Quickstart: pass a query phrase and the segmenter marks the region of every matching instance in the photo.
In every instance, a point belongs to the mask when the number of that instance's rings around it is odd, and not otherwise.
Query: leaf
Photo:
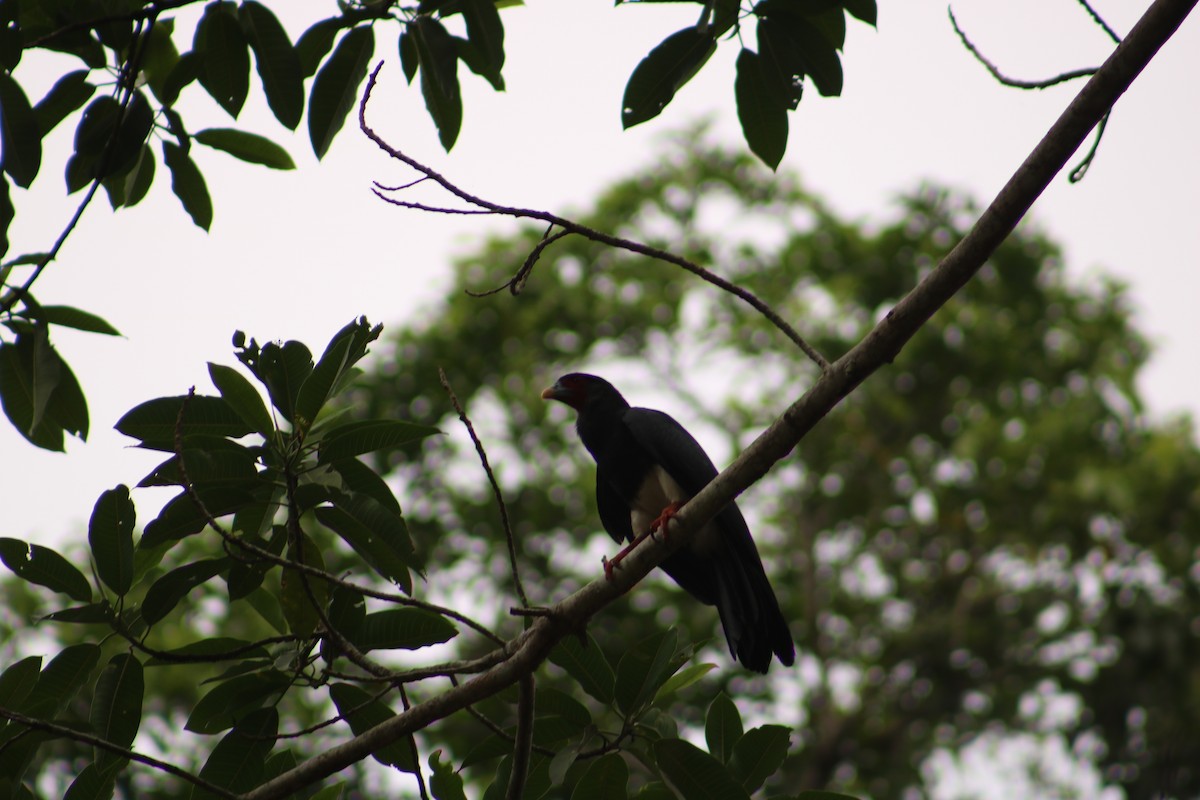
[[[433,612],[417,608],[394,608],[366,615],[353,642],[361,650],[399,649],[412,650],[446,642],[458,635],[457,628],[443,616]]]
[[[312,25],[304,32],[296,43],[295,49],[298,57],[303,78],[312,77],[332,47],[338,32],[354,24],[352,20],[344,16],[322,20]]]
[[[173,569],[155,581],[148,589],[141,605],[141,616],[148,625],[152,625],[167,616],[193,589],[209,580],[230,566],[231,561],[230,557],[224,557],[198,561]]]
[[[128,175],[123,179],[125,195],[124,205],[130,207],[138,204],[147,194],[152,183],[156,169],[156,159],[152,150],[148,145],[144,145],[136,163]]]
[[[93,731],[105,741],[127,748],[131,746],[140,727],[144,690],[143,666],[137,657],[129,653],[119,653],[111,658],[97,681],[90,711],[90,721]],[[95,754],[95,763],[100,766],[110,765],[123,757],[97,747]]]
[[[0,538],[0,560],[19,577],[27,581],[67,595],[73,599],[88,603],[92,597],[91,587],[84,575],[53,549],[41,545],[31,544],[12,538]]]
[[[314,152],[319,160],[323,158],[357,100],[358,88],[365,78],[374,48],[374,34],[371,26],[360,26],[350,30],[341,38],[329,59],[314,79],[309,99],[309,133]]]
[[[386,704],[359,687],[345,683],[334,683],[329,686],[330,697],[354,734],[358,736],[392,718],[396,715]],[[416,763],[410,737],[403,737],[372,751],[371,756],[380,763],[410,773],[416,772]]]
[[[90,70],[77,70],[63,75],[43,98],[33,109],[42,136],[46,135],[68,116],[83,106],[94,94],[96,86],[87,81],[90,74]]]
[[[286,690],[291,682],[289,676],[274,669],[269,669],[240,675],[218,684],[198,701],[185,724],[186,730],[201,734],[214,734],[234,726],[236,722]]]
[[[571,794],[570,800],[617,800],[627,797],[629,770],[624,760],[619,754],[610,752],[590,762]]]
[[[267,756],[275,745],[278,732],[278,710],[273,707],[255,709],[238,721],[234,727],[216,746],[200,771],[199,778],[235,794],[249,791],[259,785]],[[216,800],[217,794],[197,788],[191,795],[192,800]]]
[[[690,666],[676,673],[663,684],[656,693],[653,702],[657,704],[664,701],[677,692],[701,680],[707,673],[716,668],[716,664],[710,663],[703,663]]]
[[[19,187],[28,188],[39,171],[42,154],[41,138],[42,130],[37,118],[22,88],[12,76],[4,71],[0,71],[0,138],[3,154],[0,160],[0,166]]]
[[[743,736],[743,727],[740,715],[734,702],[722,691],[710,702],[705,723],[705,738],[710,753],[723,764],[728,762],[732,755],[736,742]]]
[[[245,447],[227,439],[203,436],[189,436],[183,442],[182,456],[187,478],[195,488],[208,490],[216,486],[237,489],[253,493],[263,485],[264,481],[255,468],[258,449]],[[138,483],[138,487],[161,486],[185,486],[184,471],[180,469],[179,457],[173,454]]]
[[[168,77],[180,62],[181,57],[173,40],[174,26],[174,19],[159,19],[150,31],[148,39],[144,40],[144,48],[141,59],[141,70],[154,96],[165,105],[171,105],[177,98],[177,91],[175,97],[167,99],[164,90]]]
[[[54,719],[72,702],[79,691],[88,681],[99,660],[101,648],[95,644],[85,643],[66,646],[43,669],[25,707],[26,714],[43,719]]]
[[[363,317],[344,326],[331,340],[310,374],[305,379],[296,398],[295,417],[297,426],[304,430],[308,429],[331,397],[338,391],[346,374],[366,353],[368,344],[378,338],[383,329],[381,325],[373,326]]]
[[[716,42],[712,31],[692,26],[670,35],[657,46],[638,64],[627,83],[622,104],[622,124],[626,129],[656,117],[673,98],[679,89],[698,72],[716,49]]]
[[[582,637],[568,637],[560,641],[550,653],[549,660],[566,671],[577,681],[585,692],[603,704],[610,704],[614,698],[615,675],[599,646],[590,634],[583,634],[586,638],[581,641]]]
[[[217,103],[235,118],[239,115],[248,94],[250,69],[248,45],[231,3],[213,2],[208,4],[196,30],[193,42],[193,51],[202,58],[202,67],[199,74],[200,82]]]
[[[74,624],[95,624],[108,623],[113,619],[112,609],[105,600],[96,603],[59,610],[41,617],[39,621],[44,620]]]
[[[789,747],[790,729],[784,726],[774,725],[762,725],[749,730],[738,739],[728,762],[729,771],[742,785],[747,792],[753,793],[759,789],[770,776],[780,769],[787,755]]]
[[[274,425],[261,396],[251,383],[240,372],[230,367],[209,362],[208,366],[210,378],[220,392],[221,396],[243,421],[255,431],[269,439],[274,433]]]
[[[116,781],[126,760],[109,753],[109,760],[105,767],[99,766],[101,760],[86,765],[75,777],[63,795],[63,800],[110,800],[113,795]]]
[[[846,11],[856,18],[874,27],[877,26],[877,5],[875,0],[843,0],[842,4]]]
[[[408,571],[414,550],[404,519],[368,496],[351,493],[347,500],[334,507],[323,507],[315,509],[314,513],[320,523],[336,533],[358,553],[370,567],[386,579],[398,585],[407,595],[412,593],[412,581]]]
[[[109,153],[102,157],[97,166],[97,176],[101,178],[127,174],[137,163],[154,123],[154,115],[143,92],[137,91],[132,94],[127,107],[123,111],[120,124]]]
[[[413,79],[416,75],[419,65],[419,55],[415,39],[415,34],[410,33],[406,25],[400,34],[398,46],[402,69],[408,83],[411,84]]]
[[[397,516],[401,516],[401,507],[387,483],[372,469],[356,458],[345,458],[332,463],[331,468],[338,473],[347,488],[352,492],[370,497]]]
[[[207,519],[187,493],[183,492],[167,503],[157,517],[147,524],[138,545],[139,549],[151,548],[199,533],[207,525]],[[222,486],[207,487],[201,486],[194,489],[209,514],[216,519],[231,514],[255,501],[254,495],[244,490]]]
[[[15,208],[12,203],[7,176],[0,172],[0,258],[8,252],[10,245],[8,230],[15,217]]]
[[[434,18],[423,15],[415,19],[410,29],[414,34],[419,56],[422,96],[439,135],[439,140],[447,152],[452,148],[460,131],[462,118],[462,104],[457,71],[458,55],[454,40],[442,24]]]
[[[650,701],[664,680],[677,649],[678,633],[673,628],[637,642],[625,652],[618,663],[614,693],[618,708],[627,715],[634,714]]]
[[[325,581],[292,568],[284,568],[281,579],[280,604],[290,632],[302,636],[308,636],[316,629],[319,619],[315,607],[325,608],[328,602],[329,586]],[[308,536],[302,532],[297,542],[289,542],[287,557],[290,561],[298,562],[319,570],[325,570],[325,563],[320,547]]]
[[[105,320],[94,314],[70,306],[56,305],[40,305],[34,310],[30,310],[28,317],[45,323],[99,334],[119,336],[120,332]]]
[[[184,88],[199,78],[204,68],[204,62],[201,53],[188,52],[181,55],[162,83],[162,90],[154,92],[164,106],[173,106]],[[172,126],[172,132],[178,134],[177,128],[182,126]]]
[[[396,420],[375,419],[345,423],[326,432],[322,438],[318,452],[319,463],[330,463],[368,453],[391,449],[442,432],[434,427]]]
[[[128,486],[120,485],[115,488],[104,492],[96,502],[89,523],[88,538],[97,573],[102,581],[119,596],[124,596],[132,586],[134,567],[134,552],[132,536],[135,522],[135,508],[130,498]]]
[[[281,146],[262,136],[230,128],[210,128],[194,133],[193,138],[198,142],[207,146],[227,153],[245,162],[263,165],[273,169],[287,170],[294,169],[295,165],[287,151]]]
[[[749,800],[749,795],[721,763],[711,756],[688,742],[677,739],[665,739],[654,743],[653,750],[655,760],[662,773],[682,796],[692,800]]]
[[[244,0],[239,7],[238,13],[244,32],[255,55],[256,66],[268,104],[278,121],[290,130],[295,130],[302,116],[304,105],[303,81],[300,60],[283,26],[268,8],[255,0]]]
[[[504,29],[499,13],[493,0],[462,0],[463,15],[466,23],[467,39],[480,56],[482,69],[480,73],[488,77],[495,86],[495,81],[500,81],[500,73],[505,61],[504,44]]]
[[[795,11],[794,6],[783,0],[767,0],[756,7],[755,13],[778,23],[778,30],[790,41],[790,45],[779,44],[801,58],[804,64],[804,71],[813,81],[822,96],[837,96],[841,94],[843,83],[843,75],[839,57],[834,44],[813,22],[811,18]]]
[[[210,230],[213,214],[212,203],[202,174],[185,150],[179,146],[164,140],[162,144],[165,163],[172,176],[172,191],[180,200],[185,210],[196,225],[206,231]]]
[[[29,656],[7,667],[0,676],[0,707],[20,711],[23,707],[25,699],[29,696],[37,682],[41,666],[42,656]]]
[[[255,431],[224,398],[204,395],[184,396],[159,398],[141,403],[121,417],[114,427],[122,434],[140,440],[141,446],[151,449],[174,452],[177,422],[181,436],[203,435],[207,436],[239,438]],[[180,408],[185,408],[181,419]]]
[[[33,368],[33,346],[27,337],[19,336],[16,343],[0,342],[0,404],[12,424],[28,441],[44,449],[59,451],[64,449],[62,428],[43,418],[35,425],[35,374]]]
[[[237,659],[245,661],[270,658],[265,646],[246,649],[251,643],[245,640],[227,637],[215,637],[198,641],[165,651],[163,656],[153,656],[145,662],[146,667],[177,665],[181,659],[199,658],[216,660],[225,657],[228,653],[239,652]]]
[[[263,346],[257,360],[252,363],[239,356],[266,385],[273,404],[288,422],[294,422],[294,408],[301,387],[313,369],[312,354],[305,345],[296,341],[287,341],[281,346],[275,343],[269,343]]]
[[[803,90],[804,62],[800,53],[794,48],[793,43],[778,21],[771,17],[762,17],[757,24],[757,36],[759,47],[759,61],[764,81],[774,97],[774,105],[783,105],[789,110],[795,110],[800,102]]]
[[[450,763],[444,763],[440,761],[442,750],[435,750],[429,757],[428,763],[431,771],[430,780],[430,790],[436,800],[466,800],[463,780]]]
[[[787,103],[781,103],[779,95],[768,83],[759,56],[751,50],[743,49],[739,54],[736,65],[735,94],[739,118],[745,139],[751,150],[768,166],[773,170],[777,168],[786,150],[788,130]]]

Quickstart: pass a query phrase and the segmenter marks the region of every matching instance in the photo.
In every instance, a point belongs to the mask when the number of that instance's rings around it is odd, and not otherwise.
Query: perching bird
[[[562,376],[541,397],[561,401],[578,411],[577,432],[597,464],[596,500],[603,527],[619,543],[629,542],[665,525],[670,517],[719,473],[698,442],[674,419],[661,411],[632,407],[609,382],[593,375],[573,373]],[[787,667],[794,663],[794,644],[745,521],[736,503],[731,503],[660,565],[674,581],[706,605],[716,605],[731,653],[749,669],[766,674],[773,654]]]

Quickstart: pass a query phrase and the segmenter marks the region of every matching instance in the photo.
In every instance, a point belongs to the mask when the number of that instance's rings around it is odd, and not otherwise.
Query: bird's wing
[[[634,540],[629,506],[620,496],[608,478],[603,468],[597,465],[596,498],[599,515],[604,528],[618,544]]]
[[[663,412],[642,408],[630,408],[623,414],[623,420],[634,441],[650,455],[653,462],[659,465],[691,496],[697,493],[717,475],[718,471],[699,443],[679,422]]]

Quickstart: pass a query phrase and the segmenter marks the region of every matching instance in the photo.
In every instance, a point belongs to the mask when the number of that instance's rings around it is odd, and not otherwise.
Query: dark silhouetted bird
[[[677,421],[663,412],[631,406],[609,382],[593,375],[574,373],[563,376],[541,396],[566,403],[578,412],[577,433],[597,464],[596,500],[604,528],[619,543],[635,543],[655,529],[664,528],[672,515],[717,475],[717,469],[697,441]],[[748,669],[766,674],[774,653],[785,666],[794,663],[794,644],[744,518],[735,503],[731,503],[660,565],[674,581],[704,604],[716,606],[731,653]],[[629,548],[605,565],[609,572]]]

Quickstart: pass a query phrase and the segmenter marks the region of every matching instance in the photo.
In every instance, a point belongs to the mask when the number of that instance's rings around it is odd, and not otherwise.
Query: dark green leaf
[[[124,192],[124,205],[128,207],[136,205],[146,196],[153,181],[156,168],[156,159],[152,150],[148,145],[144,145],[137,161],[129,173],[122,179]]]
[[[877,26],[877,5],[875,0],[843,0],[842,4],[846,11],[856,18],[872,26]]]
[[[773,106],[783,105],[789,110],[796,110],[803,92],[804,64],[802,56],[794,47],[793,40],[786,33],[778,21],[770,17],[764,17],[759,20],[757,27],[757,37],[759,45],[759,62],[765,82],[775,97]]]
[[[638,64],[627,83],[622,104],[622,124],[625,129],[656,117],[673,98],[679,89],[697,73],[716,49],[715,37],[711,29],[703,30],[696,27],[689,27],[672,34],[657,46]]]
[[[749,730],[737,740],[728,763],[729,772],[739,781],[747,792],[753,793],[759,789],[767,779],[781,767],[786,757],[789,746],[790,731],[786,726],[772,725],[763,725]]]
[[[396,515],[401,515],[401,508],[390,487],[376,472],[356,458],[348,458],[333,462],[330,466],[342,479],[347,489],[370,497]]]
[[[740,0],[715,0],[712,24],[712,34],[714,38],[719,38],[736,24],[741,13],[741,5]]]
[[[396,420],[362,420],[343,424],[326,432],[322,438],[319,449],[319,463],[329,463],[364,454],[391,449],[442,432],[434,427]]]
[[[395,583],[406,593],[412,593],[412,582],[408,568],[411,563],[414,549],[403,518],[368,496],[352,493],[344,502],[335,507],[321,507],[314,511],[319,522],[336,533],[352,547],[370,567],[386,579]]]
[[[190,731],[202,734],[213,734],[229,728],[249,713],[272,701],[290,685],[291,679],[286,675],[273,669],[240,675],[218,684],[198,701],[187,721],[185,728]]]
[[[466,25],[467,39],[480,55],[484,71],[480,74],[491,76],[498,80],[505,60],[504,45],[504,31],[501,19],[493,0],[463,0],[462,5]]]
[[[74,624],[95,624],[108,623],[112,618],[112,610],[105,600],[96,603],[64,609],[46,615],[40,619],[44,620]]]
[[[716,664],[708,663],[703,663],[690,666],[676,673],[662,685],[655,695],[654,702],[658,703],[667,699],[675,693],[701,680],[707,673],[716,668]]]
[[[97,681],[90,711],[90,721],[93,731],[105,741],[127,748],[131,746],[140,726],[144,691],[143,667],[140,661],[131,653],[120,653],[113,656],[101,673]],[[121,757],[98,747],[95,754],[96,764],[103,766],[114,762]]]
[[[347,17],[336,17],[323,20],[314,24],[302,34],[295,47],[299,61],[303,78],[312,77],[332,47],[338,32],[354,23]]]
[[[773,170],[777,168],[786,150],[788,130],[787,111],[788,105],[767,80],[760,57],[751,50],[743,49],[739,54],[736,65],[735,94],[739,120],[747,143],[752,151],[768,166]]]
[[[165,163],[172,176],[172,191],[180,200],[185,210],[197,226],[208,232],[212,222],[213,211],[210,197],[202,174],[184,149],[170,142],[164,140],[162,144]]]
[[[860,800],[853,796],[835,792],[822,790],[804,790],[795,796],[793,800]]]
[[[419,56],[422,94],[427,108],[438,130],[439,139],[447,152],[452,148],[460,131],[462,118],[462,104],[457,71],[458,54],[454,40],[440,22],[429,16],[418,16],[409,31],[414,34]]]
[[[452,37],[458,59],[472,71],[488,80],[496,91],[505,91],[505,85],[503,77],[498,73],[490,72],[482,54],[470,41],[457,36]]]
[[[0,71],[0,140],[3,154],[0,160],[0,166],[19,187],[29,187],[40,169],[42,150],[41,144],[42,128],[21,87],[11,75],[4,71]]]
[[[705,728],[706,743],[712,756],[722,763],[728,763],[734,751],[734,747],[743,734],[743,727],[740,715],[734,703],[725,693],[721,692],[711,702],[706,715]]]
[[[590,762],[571,795],[571,800],[620,800],[628,796],[628,766],[619,754],[610,752]]]
[[[394,712],[385,704],[358,686],[344,683],[330,684],[329,693],[339,712],[356,736],[360,735],[395,716]],[[372,757],[381,764],[394,767],[402,771],[411,773],[417,770],[410,738],[406,737],[392,742],[372,752]]]
[[[679,633],[673,628],[633,644],[624,654],[618,663],[614,693],[617,704],[623,713],[630,715],[638,711],[651,700],[663,682],[670,674],[669,670],[676,653]]]
[[[796,12],[795,8],[784,0],[768,0],[756,6],[756,13],[778,23],[778,31],[790,40],[790,44],[780,43],[781,48],[793,54],[798,54],[803,61],[805,74],[810,76],[822,96],[837,96],[842,92],[843,75],[839,57],[834,44],[829,39],[830,34],[822,31],[814,22],[812,18]],[[834,10],[839,16],[841,11]]]
[[[44,449],[63,451],[63,428],[44,418],[35,425],[35,373],[33,367],[33,344],[24,337],[19,336],[16,344],[0,342],[0,403],[13,426],[30,442]]]
[[[238,371],[230,367],[209,362],[208,368],[211,380],[220,392],[222,397],[247,425],[265,437],[270,438],[274,432],[274,425],[261,396],[251,383]]]
[[[25,710],[30,716],[51,720],[61,714],[79,691],[88,681],[100,658],[101,648],[95,644],[86,643],[67,646],[50,661],[42,671],[34,688],[27,700]]]
[[[819,13],[808,15],[808,19],[821,33],[829,44],[837,50],[842,50],[844,43],[846,30],[845,19],[845,13],[841,7],[835,6]]]
[[[661,772],[681,795],[689,800],[749,800],[749,795],[722,764],[711,756],[688,742],[676,739],[663,739],[653,745],[654,757]]]
[[[250,643],[244,640],[226,637],[217,637],[198,641],[165,651],[165,655],[152,657],[146,662],[145,667],[172,665],[191,659],[210,659],[214,661],[219,659],[230,658],[229,653],[238,653],[234,658],[244,661],[265,659],[269,657],[268,651],[263,647],[247,648]]]
[[[536,690],[535,715],[538,727],[548,724],[559,724],[574,731],[571,735],[578,736],[592,723],[592,715],[585,706],[571,695],[556,689],[543,687]]]
[[[52,130],[69,115],[83,106],[94,94],[96,86],[87,81],[90,70],[78,70],[66,74],[60,78],[46,95],[33,109],[34,113],[43,136]]]
[[[119,102],[113,97],[107,94],[96,98],[85,109],[76,130],[74,145],[76,154],[92,160],[92,172],[95,173],[95,163],[109,144],[119,124],[123,111]]]
[[[0,171],[0,258],[8,252],[10,245],[10,241],[8,237],[8,230],[15,217],[15,208],[12,203],[7,176]]]
[[[245,0],[239,7],[239,17],[249,43],[255,54],[256,66],[270,108],[281,124],[293,131],[300,121],[304,108],[303,78],[300,61],[286,31],[272,12],[264,5],[254,0]]]
[[[165,106],[171,106],[175,104],[182,90],[200,77],[204,67],[204,61],[201,54],[194,52],[188,52],[181,55],[162,83],[162,91],[155,94]]]
[[[167,99],[164,90],[167,79],[180,61],[180,55],[173,40],[174,26],[174,19],[159,19],[154,26],[145,42],[141,60],[141,70],[152,92],[161,103],[169,105],[177,100],[177,91],[175,97]]]
[[[124,596],[133,584],[133,541],[132,537],[135,521],[135,509],[130,497],[128,487],[120,485],[114,489],[104,492],[96,502],[90,519],[88,537],[97,572],[102,581],[119,596]]]
[[[278,731],[278,711],[273,707],[255,709],[239,720],[232,730],[215,747],[199,774],[200,778],[236,794],[248,791],[259,785],[267,757],[275,745]],[[199,790],[192,793],[192,800],[216,800],[217,795],[205,790]]]
[[[184,439],[182,455],[188,481],[194,486],[207,489],[217,485],[254,492],[262,486],[263,480],[256,470],[257,449],[248,448],[224,438],[201,436],[191,436]],[[172,455],[138,483],[138,487],[159,486],[182,486],[186,484],[177,455]]]
[[[250,63],[248,45],[231,3],[213,2],[208,4],[196,30],[193,42],[193,51],[202,57],[202,66],[199,77],[201,83],[212,97],[235,119],[239,114],[248,94]]]
[[[116,756],[110,756],[109,762],[103,767],[99,766],[101,760],[86,765],[76,776],[63,795],[63,800],[110,800],[113,795],[116,781],[126,760]]]
[[[244,420],[224,398],[202,395],[159,398],[142,403],[125,414],[116,424],[116,430],[140,441],[142,446],[151,449],[174,452],[177,423],[182,436],[199,435],[238,438],[254,432],[254,428]],[[181,419],[180,410],[187,403]]]
[[[173,569],[154,582],[147,591],[141,606],[142,619],[151,626],[168,615],[193,589],[209,580],[230,566],[231,559],[227,557],[202,560]]]
[[[330,626],[342,636],[351,640],[358,636],[361,628],[362,622],[366,615],[366,606],[364,597],[360,592],[341,586],[334,586],[332,593],[328,615]],[[337,654],[330,652],[330,662]],[[331,639],[326,639],[326,644],[332,644]]]
[[[663,783],[655,781],[643,785],[635,796],[635,800],[677,800],[677,795]]]
[[[273,169],[289,170],[295,168],[294,163],[285,149],[265,137],[234,129],[222,128],[220,129],[206,129],[193,134],[193,138],[200,143],[227,153],[243,161],[264,165]]]
[[[430,790],[436,800],[466,800],[463,781],[460,775],[454,769],[452,764],[440,762],[441,750],[436,750],[430,755],[428,763],[431,770],[430,781]]]
[[[70,306],[54,305],[39,306],[35,309],[31,309],[27,315],[31,319],[35,319],[48,324],[61,326],[89,332],[110,335],[120,335],[120,333],[105,320],[91,313]]]
[[[240,353],[239,358],[266,384],[273,404],[286,420],[293,423],[295,404],[301,387],[313,369],[312,354],[305,345],[296,341],[287,341],[281,346],[275,343],[269,343],[263,346],[257,360],[249,360]]]
[[[407,25],[400,34],[398,46],[402,69],[409,84],[411,84],[413,79],[416,75],[419,65],[419,55],[415,40],[414,34],[409,33]]]
[[[569,673],[586,693],[604,704],[610,704],[614,697],[615,674],[599,647],[590,634],[583,634],[587,638],[573,636],[563,639],[550,653],[549,660]]]
[[[76,600],[86,602],[92,599],[92,589],[84,575],[53,549],[35,544],[30,544],[13,538],[0,538],[0,560],[19,577],[27,581],[67,595]]]
[[[360,650],[395,649],[413,650],[448,641],[457,635],[457,628],[444,617],[436,613],[417,608],[394,608],[366,615],[353,642]]]
[[[125,175],[136,165],[153,126],[154,115],[143,92],[137,90],[132,95],[123,116],[110,153],[105,156],[108,162],[98,166],[97,175],[102,178],[110,176]]]
[[[19,711],[23,708],[24,702],[33,689],[37,682],[41,667],[42,656],[29,656],[7,667],[0,676],[0,707]]]
[[[140,549],[150,548],[198,533],[207,525],[207,518],[185,492],[178,495],[163,508],[158,517],[147,524],[138,545]],[[210,516],[218,519],[254,502],[255,496],[246,490],[217,485],[213,487],[196,487],[195,491]]]
[[[374,48],[374,33],[370,26],[360,26],[349,31],[342,37],[325,65],[317,74],[312,86],[309,101],[309,133],[314,152],[319,159],[325,155],[337,133],[341,130],[350,111],[355,105],[358,95],[358,88],[365,79]]]
[[[295,420],[298,428],[306,430],[311,426],[327,402],[341,387],[347,371],[366,354],[368,344],[378,338],[383,329],[381,325],[373,326],[363,317],[343,327],[331,340],[301,387],[296,401]]]

